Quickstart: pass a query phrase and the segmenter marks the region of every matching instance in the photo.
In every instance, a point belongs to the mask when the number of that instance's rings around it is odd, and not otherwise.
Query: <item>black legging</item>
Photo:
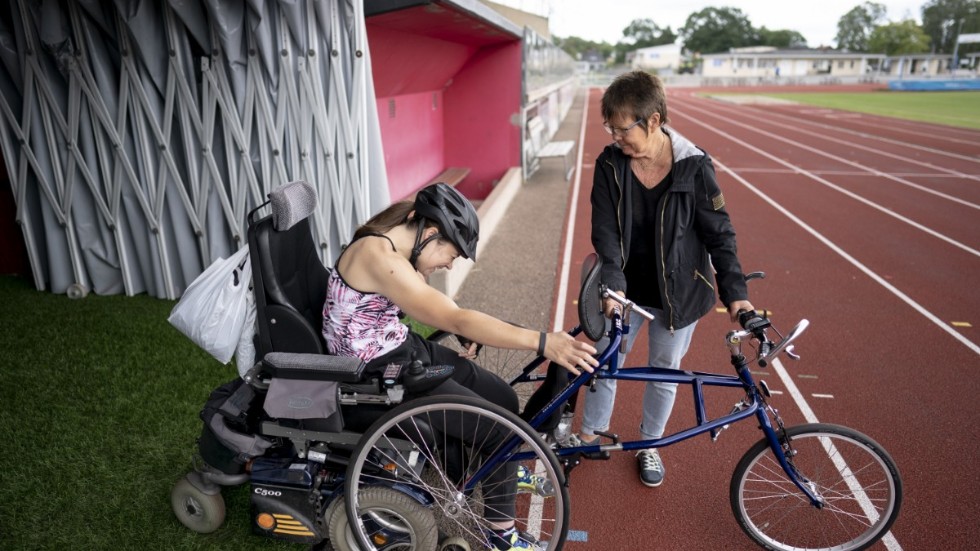
[[[476,363],[459,356],[457,352],[439,344],[426,340],[414,333],[410,333],[405,343],[394,350],[369,362],[366,371],[383,371],[385,366],[394,362],[406,365],[414,359],[428,365],[454,365],[454,371],[451,378],[422,394],[408,397],[448,395],[446,396],[465,396],[482,398],[515,414],[519,413],[519,400],[512,387],[496,375],[479,367]],[[485,518],[491,522],[501,522],[513,519],[515,514],[516,476],[516,463],[508,462],[489,475],[483,484]],[[464,414],[462,418],[444,423],[437,419],[433,419],[433,429],[468,444],[480,443],[482,452],[492,453],[511,433],[496,424],[489,434],[483,431],[473,434],[477,427],[467,422],[468,415]]]

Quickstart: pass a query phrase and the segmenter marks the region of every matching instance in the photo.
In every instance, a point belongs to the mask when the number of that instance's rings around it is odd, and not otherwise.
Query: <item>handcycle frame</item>
[[[593,373],[583,372],[576,376],[569,375],[571,381],[562,391],[551,399],[528,423],[532,428],[536,428],[573,398],[584,385],[599,379],[673,383],[692,387],[697,425],[660,438],[578,446],[557,446],[552,449],[559,459],[597,452],[626,451],[665,447],[708,432],[714,438],[729,425],[755,416],[772,452],[789,479],[809,500],[814,507],[821,508],[824,503],[801,478],[789,463],[768,413],[771,409],[750,372],[748,359],[733,348],[731,360],[737,375],[677,370],[650,366],[617,368],[621,345],[630,328],[628,319],[631,311],[653,318],[643,310],[633,310],[633,303],[624,300],[625,310],[623,315],[614,314],[609,335],[609,345],[597,355],[599,365]],[[742,388],[747,394],[731,413],[709,420],[706,413],[704,387]],[[529,453],[514,452],[515,441],[498,451],[467,483],[467,489],[471,489],[502,460],[519,461],[533,458]],[[540,382],[544,377],[534,372],[546,359],[538,357],[523,368],[522,372],[510,381],[510,385]],[[580,324],[567,332],[574,337],[581,334],[583,330]],[[727,340],[732,346],[732,338],[738,332],[730,332]],[[615,296],[604,291],[602,296]]]

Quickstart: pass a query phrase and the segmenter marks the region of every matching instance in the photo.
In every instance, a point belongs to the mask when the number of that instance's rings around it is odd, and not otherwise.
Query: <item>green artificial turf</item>
[[[941,91],[919,92],[893,91],[876,91],[867,93],[765,93],[760,95],[779,98],[809,105],[931,123],[980,129],[980,91]]]
[[[238,376],[234,365],[221,365],[166,322],[174,302],[142,296],[90,296],[80,300],[35,290],[27,280],[3,275],[0,279],[0,424],[3,440],[0,458],[0,549],[211,550],[308,549],[302,545],[282,543],[250,534],[248,493],[246,486],[224,489],[228,520],[217,532],[207,535],[193,533],[178,522],[170,507],[170,488],[189,471],[201,425],[199,412],[211,389]]]

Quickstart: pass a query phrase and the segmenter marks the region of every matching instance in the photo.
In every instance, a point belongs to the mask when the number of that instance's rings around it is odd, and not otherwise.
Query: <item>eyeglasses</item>
[[[643,120],[636,120],[635,122],[624,128],[618,128],[611,125],[607,122],[603,124],[603,128],[611,135],[615,137],[625,137],[632,128],[640,124]]]

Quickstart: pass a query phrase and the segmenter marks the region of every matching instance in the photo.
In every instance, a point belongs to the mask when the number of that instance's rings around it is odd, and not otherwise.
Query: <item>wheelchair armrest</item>
[[[350,383],[361,381],[366,364],[359,358],[303,353],[269,352],[262,361],[265,365],[267,373],[275,378],[327,381]]]

